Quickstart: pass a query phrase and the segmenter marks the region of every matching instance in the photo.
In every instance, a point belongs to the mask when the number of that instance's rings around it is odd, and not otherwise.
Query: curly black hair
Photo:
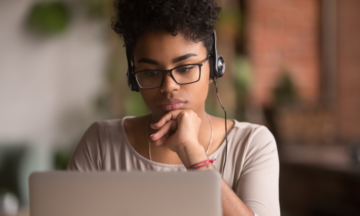
[[[202,41],[209,55],[212,51],[212,46],[213,40],[212,35],[215,23],[219,18],[220,7],[217,4],[215,0],[115,0],[115,16],[112,21],[111,25],[114,31],[122,37],[126,46],[129,50],[133,50],[136,44],[136,41],[139,36],[146,31],[160,29],[165,30],[174,36],[181,32],[185,38],[189,39],[194,42]]]

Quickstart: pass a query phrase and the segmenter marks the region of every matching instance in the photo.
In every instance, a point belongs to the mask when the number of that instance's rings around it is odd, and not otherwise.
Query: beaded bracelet
[[[210,164],[212,164],[216,161],[216,157],[215,159],[207,159],[203,161],[196,163],[190,166],[189,169],[196,170],[197,170]]]

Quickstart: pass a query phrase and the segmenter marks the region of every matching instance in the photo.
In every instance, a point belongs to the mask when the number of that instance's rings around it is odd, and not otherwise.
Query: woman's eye
[[[158,74],[160,72],[154,71],[148,71],[143,73],[147,76],[154,76]]]
[[[194,68],[192,67],[182,67],[175,70],[180,73],[185,73],[189,72]]]

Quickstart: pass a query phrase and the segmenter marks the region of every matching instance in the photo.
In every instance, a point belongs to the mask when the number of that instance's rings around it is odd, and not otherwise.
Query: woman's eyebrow
[[[186,59],[193,56],[197,56],[197,54],[191,53],[187,54],[186,54],[182,56],[178,57],[172,60],[174,61],[171,62],[176,63],[178,62]]]
[[[159,62],[158,62],[154,60],[145,58],[140,58],[142,59],[138,60],[138,63],[144,62],[145,63],[159,65]]]
[[[187,54],[177,57],[174,59],[173,59],[172,63],[176,63],[178,62],[186,59],[193,56],[197,56],[197,54],[192,53],[188,53],[190,54]],[[140,58],[142,59],[138,60],[138,63],[142,63],[140,62],[151,64],[159,65],[159,62],[156,61],[151,59],[145,58]]]

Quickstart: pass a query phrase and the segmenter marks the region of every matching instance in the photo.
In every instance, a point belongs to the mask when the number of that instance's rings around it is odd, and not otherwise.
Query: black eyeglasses
[[[201,76],[201,68],[210,56],[208,56],[199,64],[192,64],[182,65],[169,70],[153,70],[139,71],[134,73],[134,75],[138,84],[141,89],[149,89],[156,88],[161,86],[164,80],[166,74],[169,73],[172,78],[177,84],[184,85],[194,83],[199,81]]]

